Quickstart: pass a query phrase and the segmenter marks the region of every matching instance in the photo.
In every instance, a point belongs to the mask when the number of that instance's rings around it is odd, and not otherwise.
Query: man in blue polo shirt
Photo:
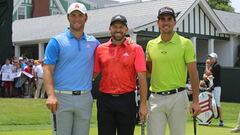
[[[84,31],[84,26],[87,20],[86,8],[83,4],[79,3],[72,3],[68,9],[67,16],[70,26],[62,33],[51,38],[47,46],[46,51],[44,62],[44,75],[43,75],[45,87],[47,91],[48,98],[46,102],[48,108],[51,112],[56,114],[56,126],[58,135],[89,135],[89,129],[92,106],[93,99],[90,91],[92,88],[93,59],[93,55],[96,47],[100,44],[93,36],[88,36]]]

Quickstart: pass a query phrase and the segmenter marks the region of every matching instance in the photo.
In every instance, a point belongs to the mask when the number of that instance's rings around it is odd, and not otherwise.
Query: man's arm
[[[34,76],[34,80],[37,81],[38,80],[37,71],[38,70],[37,67],[36,65],[33,71]]]
[[[147,106],[147,87],[146,76],[146,72],[138,72],[137,75],[138,75],[138,79],[140,92],[140,107],[139,112],[140,120],[146,120],[147,115],[148,111]]]
[[[146,61],[147,72],[150,74],[152,73],[152,61]]]
[[[100,73],[94,72],[93,74],[92,81],[95,81],[96,78],[99,74]]]
[[[46,104],[49,110],[53,113],[55,113],[57,110],[58,106],[58,102],[54,92],[54,88],[53,77],[54,67],[56,66],[52,65],[47,65],[46,63],[43,67],[43,74],[44,86],[46,90],[48,97],[47,102],[46,100]]]
[[[212,70],[211,65],[211,63],[209,59],[207,59],[205,65],[205,71],[204,71],[207,76],[212,75],[211,68]]]
[[[193,111],[192,114],[193,117],[197,116],[201,111],[201,109],[199,103],[199,97],[198,99],[199,93],[199,80],[198,73],[196,65],[196,62],[191,62],[187,64],[190,80],[191,86],[193,92],[192,97],[193,95],[192,105],[190,109],[192,109],[189,111]]]

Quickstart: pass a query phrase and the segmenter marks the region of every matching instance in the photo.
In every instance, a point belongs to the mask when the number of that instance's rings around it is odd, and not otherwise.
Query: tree
[[[214,9],[221,10],[225,11],[234,12],[235,9],[230,5],[231,1],[229,0],[208,0],[208,2],[212,9],[213,8]]]

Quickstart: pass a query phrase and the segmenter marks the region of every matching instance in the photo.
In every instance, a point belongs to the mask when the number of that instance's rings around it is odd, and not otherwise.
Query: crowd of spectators
[[[13,57],[11,58],[6,58],[5,62],[0,65],[0,93],[0,97],[13,97],[32,98],[36,98],[34,99],[41,98],[45,98],[45,91],[43,87],[43,81],[42,77],[43,73],[42,67],[43,63],[43,60],[39,60],[29,59],[25,57]]]

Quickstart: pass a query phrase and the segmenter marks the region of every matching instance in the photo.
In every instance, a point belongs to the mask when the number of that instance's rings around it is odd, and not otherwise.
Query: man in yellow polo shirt
[[[149,98],[149,105],[148,130],[148,135],[165,135],[165,130],[167,123],[169,126],[171,135],[185,135],[185,124],[187,119],[188,103],[189,103],[187,95],[185,88],[187,77],[187,70],[189,74],[193,91],[193,101],[190,109],[193,117],[197,116],[200,113],[201,109],[199,105],[198,94],[199,96],[199,83],[198,72],[196,66],[196,58],[193,46],[191,41],[177,34],[173,29],[176,24],[176,20],[174,10],[168,7],[164,7],[159,10],[158,15],[158,20],[157,22],[161,32],[160,36],[155,39],[149,41],[147,45],[146,52],[147,68],[151,75],[151,81],[150,90],[151,94]]]

